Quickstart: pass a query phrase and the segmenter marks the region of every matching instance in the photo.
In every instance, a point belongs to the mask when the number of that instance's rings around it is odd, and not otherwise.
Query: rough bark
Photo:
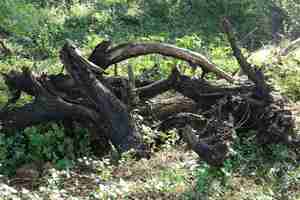
[[[24,69],[22,73],[13,72],[5,77],[6,81],[13,90],[22,91],[27,93],[35,97],[33,102],[18,108],[9,109],[7,106],[0,114],[0,118],[3,129],[19,128],[23,128],[37,124],[51,121],[72,120],[78,121],[88,127],[97,131],[101,138],[108,138],[112,143],[120,152],[124,152],[133,148],[140,151],[142,147],[140,136],[131,122],[127,111],[127,107],[98,80],[92,72],[89,63],[84,61],[74,46],[67,42],[61,52],[61,58],[67,70],[71,74],[72,82],[69,77],[62,76],[61,83],[65,86],[70,85],[72,90],[75,82],[80,98],[76,95],[72,96],[57,90],[55,85],[52,85],[51,79],[47,75],[38,76],[34,75],[28,70]]]
[[[186,142],[187,142],[191,149],[195,151],[199,156],[209,164],[213,166],[222,166],[224,161],[227,157],[229,152],[228,147],[229,144],[226,143],[226,140],[218,140],[217,138],[217,142],[214,142],[208,143],[205,141],[203,141],[197,137],[193,131],[192,127],[188,125],[185,126],[185,127],[181,129],[181,132],[185,141]],[[232,131],[231,126],[230,128],[229,126],[228,131]],[[220,128],[220,124],[218,124],[218,128]],[[225,130],[226,126],[224,126]]]
[[[197,104],[192,99],[185,97],[181,95],[177,95],[169,97],[164,95],[162,95],[150,100],[145,104],[141,106],[139,106],[139,113],[143,116],[149,118],[153,120],[164,120],[171,116],[175,115],[179,113],[183,113],[190,112],[188,113],[197,112]],[[164,129],[165,130],[168,128]]]
[[[129,114],[127,111],[127,107],[107,88],[102,84],[90,70],[90,62],[80,62],[83,60],[82,58],[74,46],[70,43],[66,43],[61,52],[61,58],[67,70],[78,85],[85,91],[88,99],[91,100],[95,107],[98,114],[103,117],[102,122],[105,127],[105,133],[111,140],[114,145],[120,152],[124,152],[129,150],[133,148],[137,150],[140,148],[142,144],[141,137],[135,128],[132,122],[130,122]]]
[[[242,71],[247,75],[250,80],[254,82],[257,88],[258,93],[257,93],[260,97],[260,98],[265,100],[263,101],[269,101],[270,99],[270,89],[268,85],[266,83],[264,75],[262,71],[258,68],[249,63],[242,53],[240,49],[237,44],[235,36],[233,32],[232,26],[228,19],[224,18],[223,21],[223,27],[228,39],[232,49],[233,53],[239,64]]]
[[[30,126],[51,121],[56,122],[61,121],[70,122],[74,121],[87,128],[92,136],[93,144],[101,144],[107,148],[109,141],[122,153],[132,148],[136,150],[139,156],[145,156],[146,150],[139,132],[131,115],[130,110],[138,109],[140,114],[149,122],[160,121],[158,129],[164,131],[176,127],[181,133],[184,139],[199,156],[211,165],[220,166],[228,155],[228,147],[233,140],[234,131],[240,129],[252,129],[256,130],[255,136],[259,142],[265,144],[275,142],[290,142],[289,136],[293,129],[293,120],[291,114],[285,107],[284,98],[271,92],[270,88],[266,83],[262,72],[248,63],[237,45],[232,31],[229,22],[225,20],[224,27],[235,56],[242,69],[249,79],[236,81],[233,85],[233,78],[222,71],[200,54],[184,49],[165,44],[151,43],[128,43],[111,48],[111,42],[103,42],[96,47],[88,60],[82,57],[79,50],[68,41],[59,54],[68,74],[49,75],[45,74],[38,75],[25,68],[22,72],[11,71],[7,74],[2,74],[11,92],[12,96],[0,112],[0,120],[3,131]],[[109,66],[130,58],[155,53],[181,59],[201,67],[206,70],[226,79],[230,83],[212,83],[202,78],[192,78],[181,74],[175,66],[168,78],[158,81],[141,81],[135,78],[131,71],[129,78],[119,77],[104,77],[104,70]],[[12,107],[23,91],[34,97],[33,101],[20,107]],[[176,91],[176,97],[170,97],[163,93],[169,91]],[[137,104],[129,100],[134,94],[139,100]]]

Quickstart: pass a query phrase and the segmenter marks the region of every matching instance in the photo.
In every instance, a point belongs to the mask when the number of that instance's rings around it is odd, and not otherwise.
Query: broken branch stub
[[[13,86],[20,87],[15,89],[24,91],[28,91],[31,95],[35,96],[34,101],[26,104],[22,106],[9,109],[5,109],[1,110],[0,115],[0,119],[2,126],[3,130],[17,129],[21,129],[42,123],[49,122],[54,122],[66,119],[78,120],[78,121],[87,119],[97,121],[99,120],[95,112],[85,107],[67,102],[50,92],[49,88],[45,87],[50,83],[46,83],[46,79],[37,76],[33,74],[28,70],[23,69],[23,73],[13,73],[15,76],[15,78],[20,77],[20,79],[14,79],[19,82]]]
[[[256,96],[267,101],[270,100],[270,89],[265,80],[265,78],[263,72],[259,69],[253,65],[249,63],[242,53],[241,49],[238,46],[230,21],[226,18],[224,18],[222,22],[223,28],[226,35],[231,46],[233,53],[233,54],[237,60],[243,72],[244,73],[248,76],[249,80],[253,81],[257,87],[257,92]]]
[[[86,91],[87,98],[93,103],[99,116],[102,116],[102,121],[97,123],[103,123],[105,126],[105,133],[107,137],[111,140],[113,145],[117,148],[119,152],[124,152],[129,150],[133,148],[137,150],[141,150],[142,145],[141,138],[139,134],[136,130],[133,125],[130,121],[129,115],[126,107],[109,89],[102,84],[90,70],[90,62],[81,62],[82,58],[77,49],[71,43],[67,42],[64,46],[60,53],[62,62],[63,62],[68,72],[82,89]]]
[[[190,148],[198,154],[200,158],[207,162],[209,164],[213,166],[217,166],[218,167],[223,165],[224,161],[228,156],[229,151],[228,146],[225,141],[219,140],[219,142],[216,138],[217,143],[213,140],[209,143],[205,141],[203,141],[196,136],[191,126],[187,125],[185,127],[181,129],[181,132],[184,140],[190,147]]]

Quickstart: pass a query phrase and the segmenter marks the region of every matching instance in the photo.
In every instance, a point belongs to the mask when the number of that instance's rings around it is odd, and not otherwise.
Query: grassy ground
[[[276,146],[262,150],[261,147],[254,146],[250,143],[241,145],[236,155],[226,162],[224,167],[220,169],[212,168],[199,161],[196,154],[190,151],[183,145],[172,146],[167,146],[155,154],[148,160],[143,159],[138,161],[133,160],[129,157],[124,156],[116,163],[109,157],[100,160],[86,157],[78,160],[75,166],[68,170],[57,170],[49,163],[45,164],[43,169],[41,178],[26,179],[16,176],[8,180],[10,187],[2,183],[0,186],[0,195],[4,199],[10,199],[5,197],[16,199],[114,199],[221,199],[300,199],[300,194],[299,190],[300,186],[299,179],[300,168],[295,162],[295,154],[287,149],[283,146]]]
[[[234,150],[222,169],[216,169],[208,166],[183,144],[178,144],[171,138],[167,145],[152,155],[151,159],[135,161],[127,154],[117,161],[114,152],[102,159],[93,157],[89,152],[87,139],[82,136],[76,139],[82,142],[75,145],[75,139],[66,137],[59,126],[52,125],[27,129],[23,137],[28,139],[29,145],[25,146],[21,137],[12,136],[8,138],[0,137],[0,175],[0,199],[143,199],[209,199],[213,200],[236,199],[254,200],[259,199],[288,199],[295,200],[300,199],[300,178],[299,153],[281,145],[258,147],[251,138],[246,140],[240,139],[235,141]],[[0,18],[3,22],[2,26],[9,31],[9,35],[2,34],[1,38],[14,53],[10,56],[1,55],[0,70],[4,72],[14,69],[20,70],[24,66],[31,68],[38,72],[59,72],[62,66],[58,59],[59,50],[67,38],[74,40],[87,56],[99,41],[110,39],[117,43],[131,41],[160,41],[174,44],[200,52],[206,55],[222,68],[230,72],[235,71],[238,67],[236,62],[232,57],[230,49],[219,29],[209,29],[213,24],[197,17],[194,13],[182,12],[162,7],[157,10],[151,10],[140,7],[136,4],[113,0],[95,4],[75,4],[68,9],[61,7],[35,7],[22,1],[11,0],[9,6],[2,5]],[[300,117],[300,106],[296,103],[300,98],[299,61],[300,57],[297,51],[280,61],[276,55],[276,46],[263,51],[258,52],[250,58],[264,68],[275,87],[293,100],[290,107]],[[162,77],[166,76],[170,70],[178,61],[153,55],[128,61],[135,67],[135,73],[138,74],[144,69],[159,63]],[[0,101],[1,105],[6,101],[7,91],[1,79]],[[29,97],[23,96],[20,104],[27,102]],[[79,150],[75,155],[74,149]],[[188,64],[180,63],[184,67]],[[145,131],[151,128],[145,127]]]

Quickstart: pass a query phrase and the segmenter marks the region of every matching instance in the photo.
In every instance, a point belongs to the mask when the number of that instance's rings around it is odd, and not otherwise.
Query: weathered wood
[[[175,67],[167,79],[163,79],[141,87],[137,88],[136,91],[141,99],[146,100],[154,97],[167,91],[171,89],[173,89],[174,85],[175,82],[180,73],[179,72]]]
[[[187,49],[177,47],[169,44],[159,43],[129,43],[121,44],[113,48],[109,48],[110,43],[109,45],[106,40],[102,45],[101,43],[96,47],[89,59],[89,60],[93,62],[97,65],[105,69],[114,64],[118,63],[127,59],[144,55],[151,54],[160,54],[164,56],[172,57],[186,61],[202,68],[206,71],[209,72],[215,73],[218,77],[223,78],[232,83],[234,80],[231,76],[219,68],[205,57],[202,54],[191,51]]]
[[[269,87],[266,83],[264,75],[262,71],[248,62],[246,58],[245,58],[237,44],[235,36],[233,31],[232,26],[228,19],[224,18],[223,21],[223,27],[228,39],[232,49],[233,53],[233,54],[237,60],[244,74],[245,73],[248,77],[248,78],[256,84],[258,90],[257,93],[257,97],[260,97],[260,99],[264,99],[265,101],[269,101],[271,96],[269,95],[270,93],[270,89]]]
[[[188,125],[181,129],[181,132],[185,141],[189,144],[190,148],[198,154],[200,158],[207,162],[209,164],[213,166],[222,166],[229,153],[228,146],[225,141],[220,140],[218,143],[210,144],[208,144],[198,139],[190,125]]]
[[[230,86],[214,85],[203,79],[191,78],[187,76],[183,75],[179,75],[175,80],[177,80],[173,84],[173,89],[187,97],[193,99],[198,105],[198,107],[204,110],[217,103],[218,100],[225,96],[229,96],[237,94],[242,95],[249,95],[257,93],[255,86],[250,84],[234,85]]]
[[[165,131],[170,130],[174,128],[181,129],[179,128],[184,128],[187,124],[193,128],[198,129],[203,129],[207,123],[207,119],[203,116],[195,113],[197,113],[197,111],[195,110],[191,110],[191,112],[182,112],[170,113],[174,115],[170,115],[166,118],[161,120],[163,121],[158,125],[158,130]],[[190,113],[193,111],[195,111],[194,113]]]
[[[44,80],[37,77],[29,71],[23,71],[22,78],[24,78],[17,81],[24,80],[24,86],[27,84],[28,88],[22,87],[24,88],[35,96],[34,101],[23,106],[10,109],[5,109],[0,112],[0,118],[2,129],[11,129],[18,128],[22,129],[26,127],[42,123],[53,121],[59,121],[64,119],[81,120],[88,120],[96,122],[100,120],[99,116],[97,116],[96,112],[80,105],[73,104],[65,101],[59,97],[54,95],[44,86],[49,84],[45,84]],[[17,82],[21,84],[23,82]]]
[[[85,65],[88,69],[97,74],[101,74],[105,73],[103,69],[100,67],[96,65],[92,62],[91,62],[87,59],[82,56],[80,51],[75,46],[71,46],[71,44],[69,48],[73,50],[73,54],[76,55],[78,55],[77,60],[78,64],[80,64]],[[69,44],[73,43],[71,41],[67,40],[67,43]]]
[[[139,106],[140,114],[144,116],[145,117],[156,120],[164,120],[171,116],[175,115],[178,113],[183,113],[187,112],[191,113],[193,112],[197,112],[197,105],[192,99],[179,95],[172,96],[170,97],[162,95],[148,101],[146,105]]]
[[[140,98],[139,104],[129,104],[150,123],[154,121],[161,121],[159,129],[164,131],[174,127],[178,129],[194,151],[202,158],[211,165],[220,166],[227,156],[228,148],[233,139],[233,132],[237,129],[255,129],[254,135],[260,143],[266,144],[274,142],[290,142],[289,136],[293,128],[293,121],[290,112],[286,110],[284,106],[283,97],[270,93],[269,88],[265,82],[262,72],[255,69],[246,61],[236,43],[233,33],[227,23],[227,30],[233,51],[241,66],[250,80],[240,80],[234,83],[213,84],[202,78],[190,77],[181,74],[175,66],[168,78],[157,81],[142,81],[132,79],[133,76],[131,72],[129,78],[120,77],[103,77],[104,70],[111,65],[132,57],[154,53],[175,57],[198,65],[225,78],[226,74],[221,73],[214,65],[196,53],[165,44],[149,43],[130,43],[111,48],[109,42],[102,43],[96,47],[89,60],[82,57],[79,50],[68,41],[61,50],[60,56],[68,74],[49,75],[45,74],[37,75],[26,69],[21,72],[12,71],[7,74],[2,74],[12,94],[7,105],[0,112],[0,119],[2,130],[20,128],[51,121],[75,122],[89,130],[95,149],[99,143],[100,148],[107,148],[109,141],[122,153],[132,148],[138,151],[138,155],[145,156],[145,146],[128,109],[128,100],[132,91]],[[20,107],[11,107],[10,104],[15,104],[22,91],[34,97],[33,101]],[[175,97],[164,93],[171,90],[177,92]],[[136,85],[131,92],[129,84]],[[99,51],[103,54],[99,56]]]
[[[135,89],[136,88],[135,81],[136,83],[135,79],[135,75],[134,74],[132,65],[128,65],[128,70],[129,86],[129,99],[128,97],[129,101],[129,106],[128,106],[130,110],[135,107],[138,103],[139,102],[139,98]]]
[[[110,92],[110,90],[103,85],[95,76],[90,70],[90,62],[81,62],[82,58],[78,52],[75,46],[68,42],[67,42],[61,51],[61,59],[65,66],[67,70],[75,81],[83,90],[88,91],[86,94],[88,99],[94,103],[96,110],[102,118],[102,123],[106,125],[105,133],[111,140],[113,144],[120,152],[124,152],[129,150],[132,148],[139,150],[142,144],[141,141],[141,137],[134,127],[130,121],[126,106]]]

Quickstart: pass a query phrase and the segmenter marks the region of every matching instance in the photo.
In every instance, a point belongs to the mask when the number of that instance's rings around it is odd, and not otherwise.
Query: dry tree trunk
[[[90,69],[90,66],[94,66],[90,62],[82,58],[76,49],[72,44],[68,43],[64,47],[61,52],[61,59],[68,72],[79,86],[85,91],[86,98],[92,103],[99,118],[97,121],[94,121],[94,126],[99,128],[100,116],[102,124],[100,124],[101,129],[105,135],[109,138],[114,145],[120,152],[124,152],[129,150],[133,148],[137,150],[141,150],[142,145],[141,136],[137,131],[133,123],[130,121],[129,114],[127,111],[127,107],[106,87],[95,76]]]
[[[22,73],[13,72],[5,77],[7,83],[16,90],[25,92],[35,97],[34,102],[25,105],[19,108],[15,108],[11,109],[7,108],[2,110],[0,114],[0,118],[2,125],[2,129],[23,128],[44,122],[66,120],[72,120],[80,122],[85,127],[92,129],[99,133],[101,139],[105,138],[110,140],[115,147],[121,152],[125,152],[133,148],[139,151],[142,147],[141,138],[134,126],[130,121],[126,106],[117,98],[111,93],[109,89],[100,82],[92,72],[90,62],[82,58],[73,45],[66,43],[61,52],[61,58],[68,72],[74,81],[67,83],[72,86],[76,85],[75,91],[77,90],[77,96],[71,96],[58,90],[49,78],[45,74],[39,77],[34,75],[28,70],[24,69]],[[94,138],[100,138],[95,135]],[[66,83],[65,79],[62,83]]]
[[[205,83],[203,80],[197,81],[185,77],[185,83],[178,84],[176,90],[198,102],[199,102],[203,111],[208,111],[209,115],[204,114],[208,120],[205,126],[200,127],[203,129],[196,128],[198,137],[187,124],[192,124],[190,120],[194,121],[194,116],[189,118],[190,122],[186,122],[187,115],[180,114],[165,121],[160,125],[165,129],[176,124],[177,127],[182,129],[185,140],[198,155],[210,164],[218,166],[222,164],[224,160],[228,155],[228,145],[234,140],[232,136],[234,129],[244,128],[257,130],[256,137],[258,142],[265,144],[282,142],[292,144],[290,137],[293,133],[294,121],[290,111],[285,108],[284,102],[284,98],[273,93],[265,80],[263,72],[254,66],[248,63],[238,47],[230,24],[228,20],[224,18],[223,25],[234,54],[241,68],[253,84],[249,85],[245,84],[236,88],[230,88],[212,87],[209,83]]]
[[[228,155],[228,147],[233,140],[232,135],[235,129],[244,128],[257,130],[256,137],[262,143],[289,141],[289,134],[293,128],[293,120],[290,112],[285,109],[282,97],[274,95],[266,82],[262,71],[254,67],[245,59],[237,45],[229,21],[224,19],[224,28],[233,51],[243,72],[248,76],[249,80],[236,80],[200,54],[170,45],[158,43],[127,43],[112,47],[110,41],[105,41],[99,44],[88,59],[82,57],[79,50],[69,42],[65,44],[60,53],[60,57],[67,71],[66,75],[61,74],[53,75],[36,75],[26,68],[21,72],[12,71],[7,74],[2,74],[13,96],[0,112],[0,119],[2,131],[8,131],[16,128],[21,129],[30,126],[51,121],[55,122],[62,121],[76,122],[90,131],[95,149],[99,146],[98,150],[107,147],[110,141],[117,149],[121,153],[135,148],[138,156],[147,156],[147,151],[142,139],[142,134],[137,129],[133,120],[130,116],[130,110],[138,108],[140,114],[147,118],[161,121],[158,128],[163,131],[172,128],[178,128],[186,141],[199,156],[211,165],[220,166]],[[169,56],[186,61],[218,76],[228,81],[228,85],[216,85],[202,78],[191,78],[181,74],[175,66],[168,78],[162,80],[141,82],[135,79],[134,74],[130,73],[130,80],[120,77],[104,77],[105,69],[122,61],[130,58],[153,53]],[[11,107],[20,97],[22,91],[34,97],[33,101],[20,107]],[[183,95],[167,99],[163,98],[157,98],[157,96],[169,90],[173,90]],[[129,100],[135,98],[140,99],[135,103]],[[140,105],[147,101],[150,106]]]
[[[179,113],[191,113],[195,112],[195,114],[198,110],[197,105],[197,103],[191,99],[181,95],[175,94],[175,96],[166,96],[162,95],[161,97],[154,98],[149,101],[148,102],[148,103],[141,106],[139,106],[139,113],[147,118],[150,118],[156,121],[166,120],[169,116],[170,117]],[[167,127],[166,129],[163,130],[167,130]],[[171,129],[171,127],[168,128]]]

